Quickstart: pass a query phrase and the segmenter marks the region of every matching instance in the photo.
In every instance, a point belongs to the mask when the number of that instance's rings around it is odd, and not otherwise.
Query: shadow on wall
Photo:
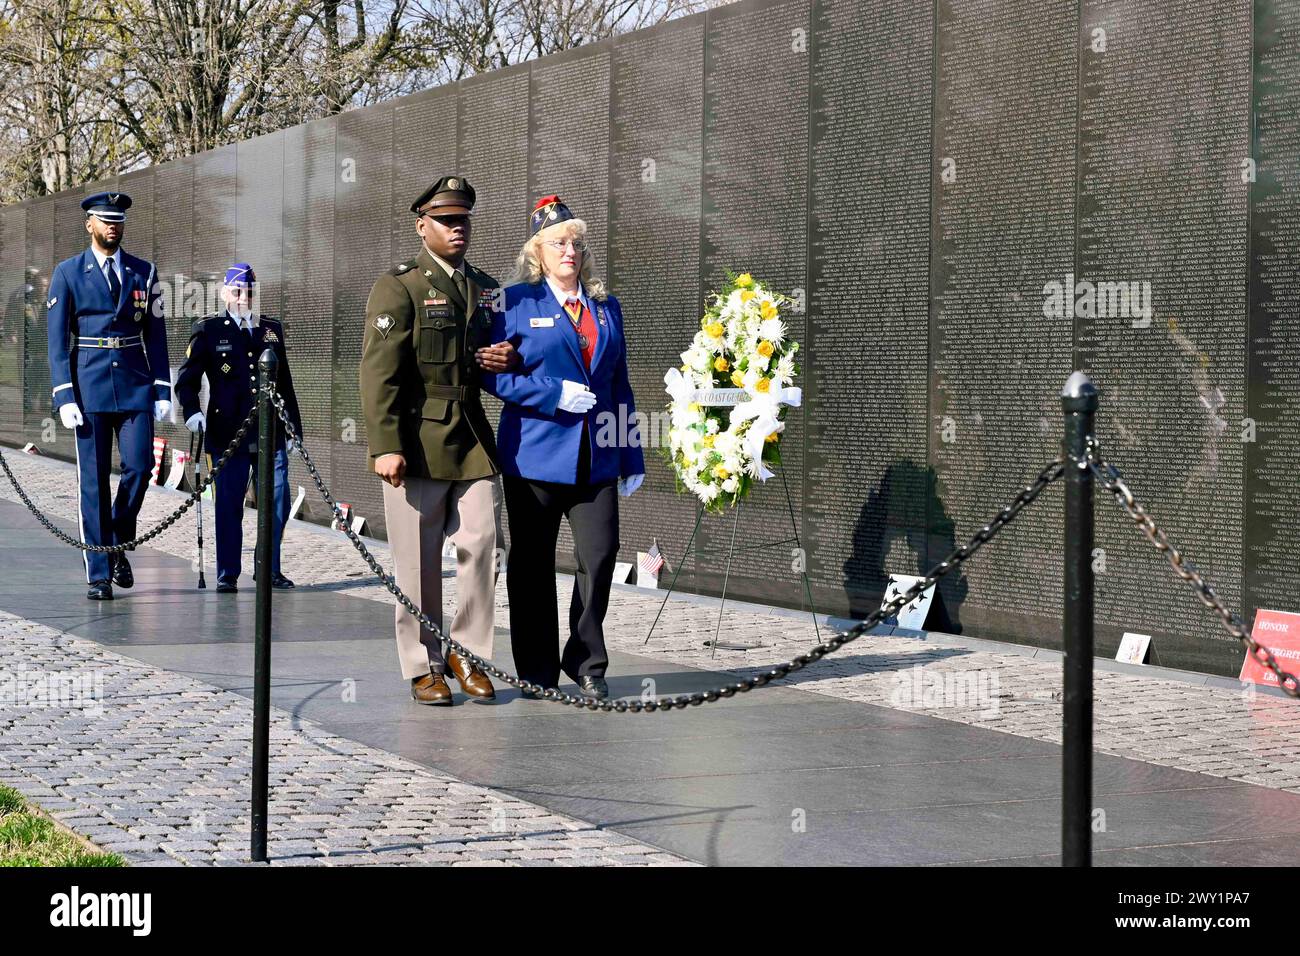
[[[923,575],[956,547],[956,526],[938,496],[936,472],[929,466],[922,467],[907,459],[891,464],[878,484],[870,491],[854,527],[850,555],[843,565],[845,594],[852,618],[862,619],[879,607],[891,573]],[[961,633],[960,613],[969,585],[960,567],[939,580],[937,588],[950,622],[944,629],[951,633]],[[900,561],[899,549],[909,553]],[[895,566],[886,567],[892,557]]]

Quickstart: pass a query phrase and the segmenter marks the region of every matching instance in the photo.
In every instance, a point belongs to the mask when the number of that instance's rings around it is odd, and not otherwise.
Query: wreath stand
[[[728,650],[753,650],[763,645],[756,641],[751,643],[731,642],[720,645],[718,640],[724,609],[741,508],[744,498],[736,502],[730,542],[727,548],[727,558],[718,617],[713,640],[703,642],[712,648],[711,657],[715,657],[719,645]],[[689,555],[699,555],[722,549],[694,549],[693,545],[706,510],[702,503],[698,509],[696,521],[681,558],[675,568],[671,582],[643,644],[648,643],[673,592],[682,567]],[[764,543],[757,546],[758,550],[792,542],[802,551],[799,533],[784,469],[780,469],[780,474],[794,536]],[[806,566],[801,572],[804,588],[818,640],[820,644],[820,633],[815,606],[813,602]]]

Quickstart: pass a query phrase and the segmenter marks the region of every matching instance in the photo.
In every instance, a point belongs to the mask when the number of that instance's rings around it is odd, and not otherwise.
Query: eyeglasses
[[[567,245],[571,245],[576,253],[584,253],[588,249],[588,245],[584,239],[566,239],[564,240],[545,240],[544,244],[557,251],[563,251]]]

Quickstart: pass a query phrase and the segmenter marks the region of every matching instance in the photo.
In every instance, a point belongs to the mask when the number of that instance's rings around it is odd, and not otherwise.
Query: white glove
[[[197,412],[186,420],[186,426],[192,433],[196,433],[200,430],[206,430],[206,420],[203,412]]]
[[[154,413],[155,421],[160,422],[169,416],[171,411],[172,405],[169,400],[160,400],[154,402]]]
[[[562,410],[579,414],[583,414],[592,408],[596,402],[596,396],[584,383],[568,380],[562,380],[562,394],[557,407]]]
[[[59,412],[62,423],[66,428],[73,429],[83,424],[83,417],[79,408],[75,402],[70,402],[60,407]]]
[[[626,497],[631,495],[640,488],[645,478],[645,474],[637,474],[618,479],[618,495]]]

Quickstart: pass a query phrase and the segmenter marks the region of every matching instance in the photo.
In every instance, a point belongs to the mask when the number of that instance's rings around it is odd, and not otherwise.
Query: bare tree
[[[440,39],[443,59],[437,78],[448,82],[593,42],[700,10],[708,5],[707,0],[417,0],[413,10],[414,17]]]
[[[86,0],[0,0],[3,17],[0,33],[0,118],[5,134],[4,176],[0,188],[7,202],[32,194],[51,193],[102,175],[111,162],[104,149],[114,141],[102,106],[87,91],[100,67],[93,38],[93,24]]]
[[[713,0],[118,0],[111,7],[92,0],[0,0],[0,200],[5,202],[53,192],[150,163],[157,163],[594,41],[695,11]]]

